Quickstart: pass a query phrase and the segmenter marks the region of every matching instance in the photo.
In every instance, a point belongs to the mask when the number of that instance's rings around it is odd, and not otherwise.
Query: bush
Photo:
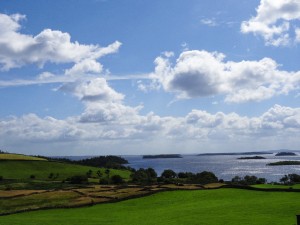
[[[187,178],[191,178],[194,174],[190,172],[179,172],[178,174],[178,178],[183,179]]]
[[[88,183],[88,179],[87,176],[81,175],[76,175],[71,177],[70,178],[70,183],[73,184],[81,184]]]
[[[54,173],[51,172],[48,177],[50,179],[52,179],[54,177]]]
[[[132,182],[140,184],[151,184],[156,182],[157,180],[157,174],[153,168],[150,168],[146,169],[140,168],[140,169],[132,173],[131,176]]]
[[[92,176],[93,171],[92,170],[88,170],[90,171],[87,171],[86,176],[89,178],[93,177]]]
[[[291,184],[300,183],[300,175],[294,174],[289,174],[287,175],[283,175],[285,176],[281,178],[280,181],[282,183],[287,184]]]
[[[161,176],[161,177],[165,179],[170,179],[178,177],[177,176],[176,172],[172,171],[174,170],[168,169],[166,170],[164,170]]]
[[[200,173],[197,173],[193,179],[195,183],[203,184],[214,183],[218,182],[218,178],[216,177],[214,173],[206,171],[204,171]]]
[[[247,175],[245,176],[243,177],[245,178],[238,177],[240,176],[234,176],[236,177],[232,178],[231,183],[233,184],[246,185],[263,184],[264,184],[268,181],[264,178],[257,178],[257,177],[252,175],[252,176]]]
[[[113,175],[111,178],[111,183],[114,184],[123,184],[124,182],[123,178],[119,175]]]
[[[102,178],[99,180],[99,184],[105,185],[109,184],[109,179],[106,178]]]

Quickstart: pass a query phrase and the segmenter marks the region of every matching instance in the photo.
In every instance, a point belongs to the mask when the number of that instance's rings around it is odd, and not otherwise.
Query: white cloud
[[[127,106],[123,104],[124,95],[115,91],[115,90],[110,87],[104,78],[97,78],[86,81],[79,81],[62,85],[59,89],[61,91],[68,92],[76,96],[85,106],[85,110],[80,117],[79,121],[87,123],[92,122],[105,122],[112,121],[122,123],[127,123],[132,120],[137,116],[141,106],[133,107]]]
[[[66,75],[77,76],[84,75],[88,73],[98,73],[98,74],[102,72],[103,67],[100,63],[93,59],[85,59],[77,63],[71,68],[66,70],[65,73]]]
[[[299,89],[300,72],[292,72],[282,71],[278,69],[278,64],[273,60],[269,58],[264,58],[258,61],[246,61],[236,62],[230,61],[224,62],[225,56],[223,53],[192,50],[194,51],[186,51],[181,54],[176,61],[174,66],[169,58],[161,56],[156,58],[155,63],[156,64],[155,71],[151,76],[155,85],[162,87],[165,91],[176,93],[177,98],[190,98],[211,96],[218,95],[225,95],[225,102],[233,102],[237,103],[251,101],[260,101],[271,98],[276,95],[287,94],[291,91]]]
[[[293,21],[300,20],[300,2],[297,0],[261,0],[260,4],[256,10],[257,12],[256,16],[247,21],[243,21],[241,25],[241,31],[244,33],[253,33],[261,36],[264,38],[266,45],[280,46],[280,45],[284,46],[290,44],[292,39],[299,39],[296,37],[298,36],[294,37],[291,31],[293,29],[297,30],[298,28],[295,29],[291,24]]]
[[[124,95],[121,94],[116,92],[116,91],[109,87],[105,79],[103,78],[98,78],[87,81],[80,81],[68,84],[62,85],[59,90],[70,92],[80,99],[80,100],[88,102],[100,101],[105,102],[119,102],[123,100],[124,96]]]
[[[261,115],[257,117],[251,117],[241,116],[235,113],[227,113],[220,112],[213,114],[200,110],[193,110],[184,117],[161,117],[153,113],[143,116],[136,113],[128,114],[124,117],[121,115],[124,111],[117,113],[120,108],[120,104],[115,111],[119,117],[118,123],[110,119],[96,118],[95,121],[83,122],[76,117],[67,118],[66,120],[60,120],[50,117],[41,118],[34,114],[25,115],[21,117],[12,117],[0,120],[0,144],[5,147],[12,148],[20,145],[27,148],[31,148],[38,143],[52,150],[48,154],[60,154],[61,147],[56,149],[52,147],[66,142],[69,146],[82,146],[87,153],[96,146],[104,146],[104,143],[109,142],[109,148],[104,152],[108,154],[112,151],[117,151],[119,155],[123,149],[127,152],[133,150],[128,148],[133,148],[135,153],[143,154],[145,152],[154,151],[160,151],[173,152],[174,148],[182,153],[188,152],[209,151],[217,147],[219,151],[238,150],[233,148],[239,143],[242,143],[243,150],[253,150],[254,143],[259,143],[256,147],[260,149],[266,149],[275,147],[280,148],[296,148],[300,144],[298,136],[300,129],[300,108],[293,108],[276,105],[271,108]],[[105,110],[110,111],[106,116],[114,116],[109,107],[115,107],[112,105],[107,105],[108,107],[100,111],[105,112]],[[163,146],[163,149],[152,149],[156,146]],[[97,108],[96,115],[100,115]],[[178,146],[184,147],[181,151]],[[198,149],[200,145],[203,149]],[[128,112],[126,108],[125,114]]]
[[[106,47],[101,47],[97,45],[84,45],[77,42],[72,42],[70,34],[56,30],[46,29],[35,36],[20,33],[21,26],[20,21],[26,17],[24,15],[16,14],[12,15],[0,14],[0,70],[8,70],[12,68],[22,67],[27,64],[36,64],[41,67],[47,62],[60,64],[61,63],[76,63],[77,65],[72,68],[69,72],[82,72],[91,68],[93,72],[101,71],[101,65],[95,65],[96,64],[95,60],[105,55],[117,52],[122,43],[117,41]],[[90,60],[88,66],[86,60]]]
[[[216,21],[214,20],[216,19],[212,19],[204,18],[206,19],[202,19],[201,18],[200,23],[207,26],[214,27],[218,25]]]
[[[295,40],[297,43],[300,43],[300,28],[298,28],[296,29],[295,30],[296,37]]]

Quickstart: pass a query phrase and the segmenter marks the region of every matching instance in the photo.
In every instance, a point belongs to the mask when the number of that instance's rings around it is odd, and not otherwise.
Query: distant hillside
[[[97,177],[97,171],[100,170],[102,174],[105,174],[105,168],[99,168],[88,166],[79,165],[66,163],[62,162],[44,161],[34,160],[36,161],[22,160],[5,160],[0,162],[0,175],[5,179],[29,179],[31,175],[35,175],[34,176],[36,180],[48,180],[50,174],[53,174],[53,177],[55,177],[55,180],[63,180],[72,176],[77,175],[85,175],[90,170],[92,171],[91,176]],[[110,176],[117,174],[121,176],[125,179],[128,179],[130,175],[130,171],[126,170],[120,170],[110,169]]]
[[[225,155],[262,155],[273,154],[273,152],[268,152],[263,151],[259,152],[242,152],[226,153],[208,153],[198,154],[198,156],[210,156]]]
[[[267,159],[265,157],[259,156],[251,156],[249,157],[241,157],[237,159],[241,160],[245,160],[258,159]]]
[[[297,156],[297,154],[293,152],[280,152],[275,155],[276,156]]]
[[[47,161],[47,159],[33,156],[29,156],[20,154],[4,153],[1,153],[0,156],[0,160],[22,160],[29,161],[27,160],[34,161]]]
[[[179,154],[161,154],[159,155],[145,155],[144,154],[143,159],[151,159],[166,158],[181,158],[183,157]]]

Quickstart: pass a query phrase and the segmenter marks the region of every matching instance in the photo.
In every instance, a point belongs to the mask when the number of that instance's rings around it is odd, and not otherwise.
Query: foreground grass
[[[94,167],[85,166],[65,163],[60,162],[46,161],[16,161],[13,160],[9,161],[1,161],[0,166],[0,176],[3,176],[4,179],[29,179],[30,175],[34,175],[36,180],[49,180],[48,177],[51,172],[55,175],[58,174],[57,180],[63,180],[69,177],[76,175],[84,175],[90,170],[92,170],[92,175],[96,175],[97,170],[99,170],[104,174],[105,169],[101,169]],[[117,170],[111,169],[111,176],[117,174],[121,175],[125,179],[129,179],[130,172],[125,170]]]
[[[1,225],[56,225],[60,224],[69,225],[97,225],[101,224],[110,225],[148,225],[152,224],[177,225],[187,224],[192,225],[288,225],[292,225],[296,224],[295,215],[300,213],[299,201],[300,193],[265,192],[233,189],[217,189],[215,190],[185,191],[179,191],[165,192],[142,198],[124,201],[117,203],[105,204],[88,207],[72,209],[62,209],[38,211],[11,215],[0,217]]]

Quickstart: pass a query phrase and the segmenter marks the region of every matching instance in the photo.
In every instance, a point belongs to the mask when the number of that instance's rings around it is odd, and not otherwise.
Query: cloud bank
[[[298,134],[300,131],[300,108],[291,108],[278,105],[274,106],[258,117],[251,117],[241,116],[235,113],[226,114],[222,112],[212,114],[202,110],[193,110],[184,117],[163,117],[150,113],[144,116],[134,113],[118,117],[118,123],[114,120],[92,120],[82,121],[82,117],[71,117],[64,120],[59,120],[52,117],[41,118],[34,114],[30,114],[19,117],[12,117],[4,119],[0,121],[0,142],[1,146],[9,146],[23,149],[19,146],[32,146],[42,143],[50,149],[56,145],[60,146],[65,144],[77,146],[83,146],[88,154],[96,145],[101,146],[99,151],[103,151],[107,154],[116,150],[112,145],[106,150],[104,143],[111,141],[124,149],[129,150],[143,152],[159,152],[163,146],[164,151],[171,152],[175,150],[179,151],[178,146],[186,147],[179,152],[194,152],[207,151],[211,150],[212,146],[226,150],[222,144],[226,143],[227,150],[235,151],[234,147],[238,144],[242,144],[244,150],[251,150],[256,143],[259,143],[260,148],[285,147],[290,148],[294,148],[299,145]],[[60,154],[53,149],[49,150],[48,154]],[[153,140],[156,144],[156,148],[153,150]],[[200,148],[205,145],[205,149]]]

